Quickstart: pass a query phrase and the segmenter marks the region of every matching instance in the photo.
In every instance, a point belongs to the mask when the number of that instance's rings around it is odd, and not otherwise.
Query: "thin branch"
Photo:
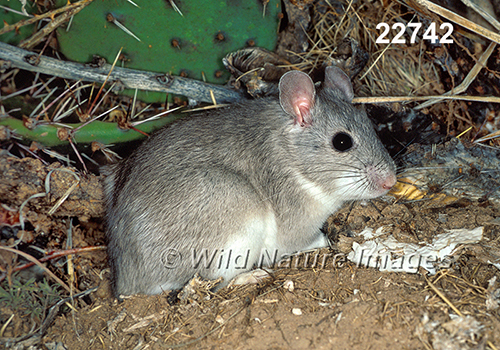
[[[20,48],[31,49],[43,41],[46,36],[50,34],[60,26],[67,21],[90,3],[91,2],[83,2],[82,6],[71,8],[64,12],[60,15],[54,18],[46,25],[30,37],[22,41],[19,45]]]
[[[29,19],[18,22],[14,24],[10,25],[5,24],[3,28],[0,31],[0,35],[1,35],[14,30],[18,30],[20,27],[32,24],[37,22],[43,19],[49,18],[53,18],[54,16],[67,11],[75,9],[75,8],[84,7],[91,3],[94,0],[82,0],[76,3],[70,4],[63,7],[42,14],[36,15]]]
[[[212,103],[211,91],[219,103],[232,103],[246,99],[241,93],[222,86],[162,73],[158,73],[115,67],[108,80],[115,83],[123,89],[136,89],[150,91],[155,91],[185,96],[199,102]],[[106,64],[102,67],[92,67],[88,65],[60,60],[44,56],[0,42],[0,71],[13,67],[68,79],[95,82],[103,84],[110,70],[110,65]]]

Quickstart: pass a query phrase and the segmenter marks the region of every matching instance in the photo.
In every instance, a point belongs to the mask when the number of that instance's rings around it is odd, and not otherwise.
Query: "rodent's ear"
[[[350,78],[345,74],[341,68],[334,66],[330,66],[325,69],[325,80],[324,82],[325,86],[333,89],[340,90],[344,96],[347,102],[351,102],[354,96],[354,94]]]
[[[308,75],[299,71],[294,70],[286,73],[281,77],[279,84],[279,96],[281,106],[285,112],[294,118],[295,123],[301,126],[310,126],[312,123],[311,110],[314,104],[316,91],[314,84]]]

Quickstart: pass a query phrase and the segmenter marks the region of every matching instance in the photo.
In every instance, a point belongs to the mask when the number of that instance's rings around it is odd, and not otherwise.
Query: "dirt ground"
[[[183,292],[149,296],[132,296],[118,302],[110,293],[103,216],[102,176],[83,172],[46,156],[49,150],[32,143],[29,152],[12,130],[0,129],[0,348],[25,349],[325,349],[500,349],[500,154],[497,140],[483,139],[482,147],[475,143],[488,133],[492,137],[500,129],[498,103],[485,101],[479,103],[457,100],[426,103],[419,106],[396,103],[367,107],[381,138],[392,155],[406,152],[404,159],[398,159],[398,187],[391,195],[369,202],[348,203],[324,225],[332,248],[300,254],[274,268],[260,284],[226,287],[213,294],[208,283],[194,279]],[[387,96],[438,96],[454,91],[479,66],[465,95],[478,97],[499,96],[500,51],[487,49],[489,43],[455,25],[454,45],[440,46],[427,41],[390,48],[375,43],[378,23],[406,23],[415,16],[425,25],[440,18],[414,9],[418,2],[363,2],[321,1],[287,1],[289,26],[280,35],[277,52],[284,58],[289,50],[301,53],[288,56],[299,69],[317,74],[318,68],[328,64],[341,65],[355,77],[365,65],[368,69],[354,80],[356,97]],[[360,234],[365,228],[384,229],[378,242],[393,241],[421,247],[434,245],[439,236],[453,229],[480,230],[481,238],[459,243],[444,261],[436,263],[434,275],[420,265],[415,273],[381,271],[348,260],[354,247],[370,239]],[[68,286],[67,290],[37,267],[19,268],[28,262],[20,254],[33,255]],[[0,84],[6,94],[28,87],[23,74],[14,75]],[[36,106],[43,99],[25,94],[20,107],[31,101]],[[340,44],[350,52],[333,52],[343,37],[355,39]],[[102,109],[109,109],[123,99],[108,98]],[[403,248],[388,251],[388,255],[398,259]],[[371,56],[369,65],[362,49],[366,48]],[[69,146],[59,154],[75,154]],[[23,111],[12,115],[24,119]],[[5,247],[16,247],[18,251],[6,251]],[[59,257],[50,254],[55,251],[65,254]]]
[[[72,255],[76,289],[73,294],[98,286],[97,290],[62,306],[41,340],[48,349],[62,345],[68,349],[163,349],[168,348],[293,349],[389,349],[496,349],[500,343],[499,283],[500,270],[489,262],[499,262],[500,252],[500,206],[498,201],[459,199],[450,204],[444,201],[430,207],[429,201],[408,202],[388,196],[369,203],[359,202],[346,206],[330,219],[327,229],[333,248],[312,252],[307,263],[299,259],[276,269],[259,284],[224,288],[214,294],[194,280],[191,292],[176,296],[171,293],[152,297],[134,296],[119,302],[110,296],[105,250]],[[461,245],[447,263],[432,276],[421,268],[417,274],[386,272],[355,265],[346,258],[354,242],[362,243],[364,238],[356,235],[366,227],[378,228],[387,227],[387,235],[408,243],[430,243],[435,236],[450,229],[483,227],[483,237],[478,243]],[[89,215],[89,210],[100,210],[101,193],[97,176],[90,175],[80,179],[81,183],[60,208],[61,213],[81,212],[80,219],[73,222],[72,236],[73,248],[104,245],[103,224]],[[43,192],[43,185],[50,168],[62,168],[59,164],[46,166],[32,158],[19,159],[2,156],[0,162],[3,175],[0,191],[12,191],[7,203],[13,206],[37,192]],[[60,237],[51,237],[51,249],[64,248],[67,242],[68,220],[65,215],[49,217],[46,212],[58,198],[31,198],[26,215],[33,245],[44,231],[61,232]],[[3,332],[4,339],[22,336],[29,332],[31,324],[19,313],[4,305],[0,310],[3,325],[11,314],[16,315]],[[52,179],[54,191],[72,184],[72,174],[59,171],[59,176]],[[51,266],[64,273],[64,256]],[[20,344],[29,344],[33,337]],[[63,280],[70,283],[68,274]]]

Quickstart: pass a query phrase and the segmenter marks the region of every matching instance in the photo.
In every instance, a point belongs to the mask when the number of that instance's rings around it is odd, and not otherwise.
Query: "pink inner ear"
[[[281,106],[285,112],[294,118],[294,123],[303,126],[308,126],[312,125],[311,111],[315,98],[315,88],[312,81],[308,75],[299,71],[289,71],[282,76],[279,85],[280,96],[279,97]]]
[[[310,112],[311,104],[307,99],[303,98],[304,99],[297,100],[294,106],[294,109],[296,117],[297,117],[296,121],[299,125],[303,126],[312,124],[308,117]]]

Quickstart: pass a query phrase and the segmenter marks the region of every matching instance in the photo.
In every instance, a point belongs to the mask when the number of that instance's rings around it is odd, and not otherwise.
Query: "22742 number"
[[[399,44],[406,44],[406,40],[403,36],[406,31],[406,27],[414,28],[413,32],[410,38],[410,44],[415,44],[417,36],[422,27],[422,23],[409,23],[405,25],[402,23],[395,23],[392,25],[392,29],[398,31],[392,40],[387,39],[386,37],[390,30],[389,24],[382,22],[377,25],[375,29],[379,29],[383,28],[383,31],[377,39],[375,43],[384,44],[394,43]],[[453,39],[449,39],[453,31],[453,24],[445,22],[441,24],[440,29],[448,31],[440,38],[436,33],[436,23],[433,21],[425,31],[422,37],[423,40],[428,40],[434,43],[440,42],[442,44],[449,44],[453,43]]]

